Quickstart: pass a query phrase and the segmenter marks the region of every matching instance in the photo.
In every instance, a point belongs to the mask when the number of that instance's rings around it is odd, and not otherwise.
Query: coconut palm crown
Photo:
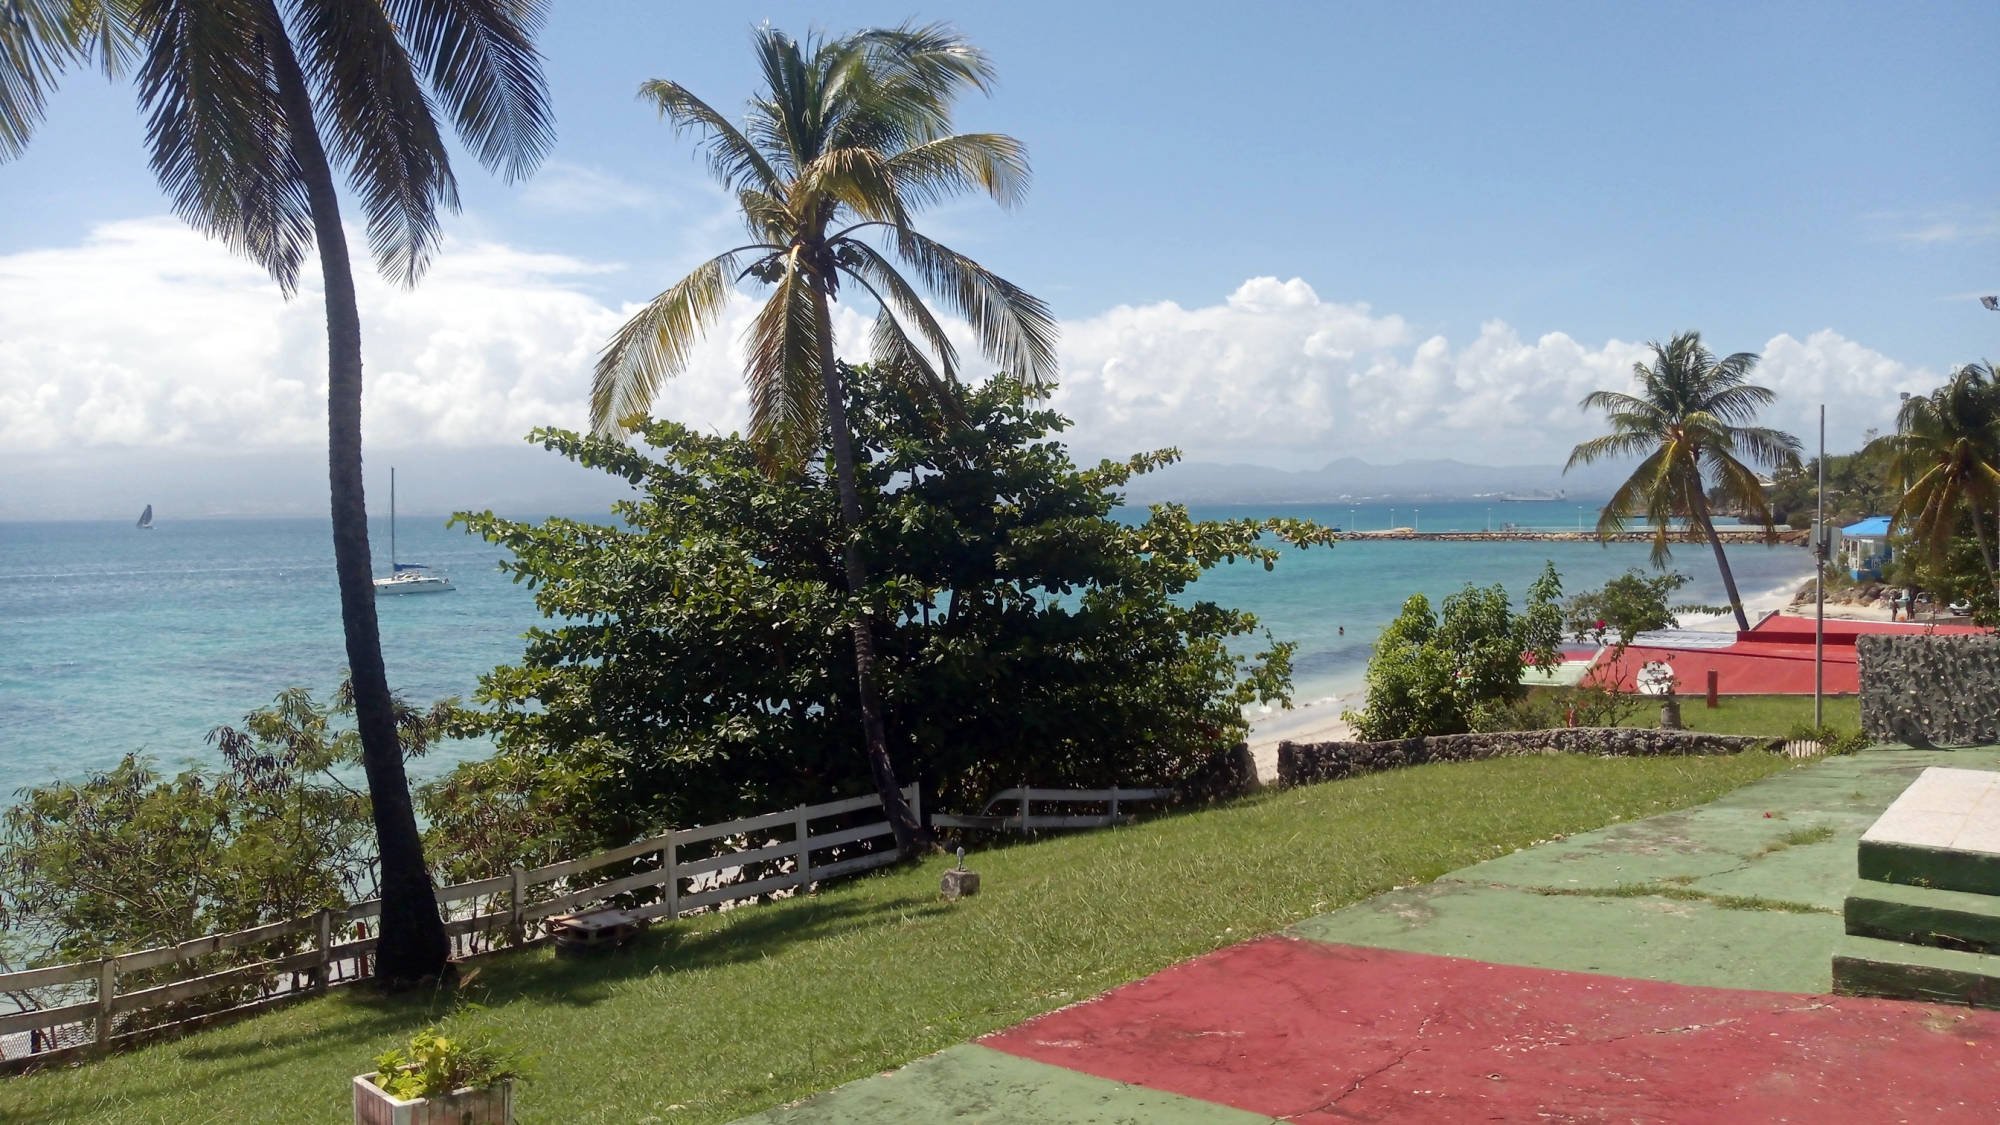
[[[1686,541],[1707,541],[1713,549],[1730,605],[1742,630],[1750,626],[1708,505],[1711,492],[1764,528],[1768,542],[1776,533],[1762,484],[1751,464],[1780,468],[1797,466],[1800,442],[1788,433],[1748,424],[1777,397],[1770,389],[1747,382],[1760,357],[1752,353],[1737,353],[1718,359],[1703,346],[1698,332],[1687,332],[1651,346],[1653,362],[1634,364],[1637,393],[1598,390],[1582,399],[1582,409],[1606,413],[1612,433],[1577,444],[1564,468],[1635,456],[1643,459],[1603,508],[1596,529],[1601,538],[1623,530],[1633,516],[1644,516],[1654,527],[1652,561],[1661,566],[1668,560],[1677,522]]]
[[[861,718],[869,766],[900,846],[907,848],[922,831],[897,788],[879,708],[871,611],[862,595],[869,573],[852,535],[862,519],[840,367],[835,356],[832,305],[844,292],[861,294],[875,312],[869,350],[890,378],[954,416],[959,363],[955,348],[910,277],[968,323],[986,357],[1029,386],[1045,385],[1056,371],[1056,325],[1044,303],[964,255],[916,231],[911,220],[924,205],[979,191],[1008,208],[1020,201],[1030,173],[1023,145],[1000,133],[951,133],[951,108],[965,91],[989,91],[994,74],[988,58],[947,25],[906,25],[833,38],[797,38],[763,27],[753,37],[763,85],[740,126],[674,81],[650,80],[639,91],[676,129],[698,134],[714,175],[735,195],[750,241],[714,256],[650,302],[613,337],[597,362],[592,395],[592,424],[601,432],[620,432],[649,408],[662,382],[684,370],[693,347],[720,318],[738,285],[753,280],[769,290],[745,334],[751,436],[765,447],[772,472],[798,468],[826,441],[841,497],[845,581],[859,603],[852,627]]]
[[[1987,531],[1986,515],[2000,516],[2000,383],[1991,364],[1967,364],[1929,395],[1909,397],[1899,413],[1897,434],[1881,436],[1869,447],[1888,450],[1890,474],[1906,482],[1906,491],[1892,512],[1892,528],[1909,534],[1917,547],[1935,559],[1942,558],[1959,528],[1961,515],[1969,517],[1990,581],[2000,572]]]

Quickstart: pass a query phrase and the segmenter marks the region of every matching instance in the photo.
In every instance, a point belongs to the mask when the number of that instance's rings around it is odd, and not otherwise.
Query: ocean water
[[[328,695],[345,667],[328,525],[322,520],[177,520],[163,511],[153,531],[138,531],[128,522],[0,523],[0,799],[23,787],[108,766],[129,750],[146,752],[168,767],[212,757],[204,736],[295,684]],[[1195,595],[1254,611],[1277,638],[1299,642],[1295,666],[1299,701],[1354,696],[1375,636],[1414,591],[1438,599],[1467,582],[1502,583],[1518,597],[1546,560],[1553,560],[1573,593],[1647,561],[1640,544],[1347,542],[1330,549],[1289,552],[1272,573],[1250,563],[1218,568],[1196,585]],[[397,557],[443,569],[458,587],[454,593],[383,599],[378,610],[391,685],[415,703],[472,692],[481,673],[520,656],[522,632],[541,622],[529,591],[496,569],[504,552],[431,516],[399,519]],[[1525,527],[1575,529],[1580,505],[1565,503],[1196,507],[1197,518],[1296,516],[1359,530],[1415,525],[1424,530],[1470,530],[1509,522]],[[1731,547],[1740,588],[1747,599],[1797,581],[1811,570],[1802,548]],[[1705,546],[1677,550],[1676,565],[1695,579],[1682,593],[1691,602],[1721,602],[1720,582]],[[412,766],[416,777],[436,775],[458,759],[488,752],[481,742],[447,748]],[[387,572],[387,521],[372,529],[379,573]]]

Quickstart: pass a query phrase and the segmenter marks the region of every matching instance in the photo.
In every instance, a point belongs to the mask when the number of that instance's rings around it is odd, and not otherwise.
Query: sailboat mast
[[[390,514],[391,518],[390,525],[392,576],[397,573],[396,564],[395,521],[396,513],[395,490],[395,469],[392,465],[391,472],[391,510]]]

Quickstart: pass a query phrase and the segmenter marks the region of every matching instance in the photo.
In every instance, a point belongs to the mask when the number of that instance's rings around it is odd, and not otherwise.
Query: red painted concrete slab
[[[1299,1122],[1603,1122],[1690,1125],[1756,1122],[1989,1124],[2000,1120],[2000,1013],[1852,998],[1713,989],[1275,938],[1226,949],[981,1041],[986,1046],[1045,1063]]]

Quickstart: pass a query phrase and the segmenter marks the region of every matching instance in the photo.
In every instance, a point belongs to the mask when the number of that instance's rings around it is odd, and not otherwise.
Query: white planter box
[[[441,1097],[399,1100],[373,1084],[375,1072],[353,1078],[354,1125],[513,1125],[512,1098],[513,1079],[507,1079],[492,1087],[460,1089]]]

